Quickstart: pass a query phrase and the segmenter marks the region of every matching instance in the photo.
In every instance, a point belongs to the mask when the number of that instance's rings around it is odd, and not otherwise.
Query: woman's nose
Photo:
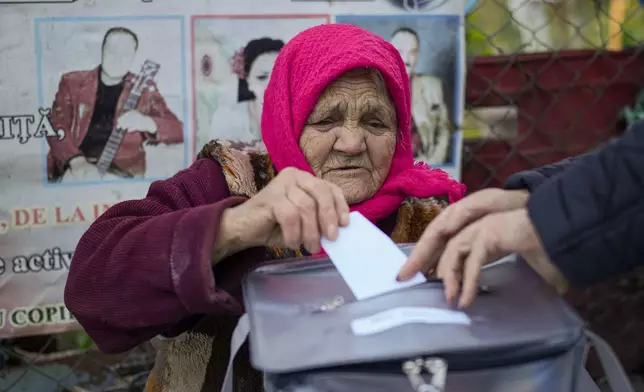
[[[366,146],[365,135],[363,131],[357,126],[349,124],[346,124],[335,131],[338,132],[338,138],[334,146],[334,149],[349,155],[358,155],[364,153]]]

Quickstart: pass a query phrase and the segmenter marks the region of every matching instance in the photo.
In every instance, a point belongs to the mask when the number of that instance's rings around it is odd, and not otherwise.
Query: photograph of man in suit
[[[416,67],[418,62],[420,43],[418,35],[414,30],[405,27],[397,30],[392,34],[390,41],[392,45],[396,47],[405,63],[411,84],[412,106],[412,140],[415,158],[431,164],[444,164],[448,161],[451,134],[449,116],[444,99],[442,81],[438,77],[416,73]]]
[[[146,169],[146,153],[143,145],[183,143],[183,124],[169,109],[154,82],[150,81],[144,89],[134,110],[124,112],[124,105],[132,89],[135,76],[130,70],[139,45],[138,36],[132,31],[122,27],[115,27],[108,30],[104,36],[101,48],[101,64],[90,70],[69,72],[62,75],[50,114],[50,121],[55,129],[63,129],[66,134],[65,139],[47,138],[50,149],[47,156],[47,167],[48,181],[53,182],[72,180],[99,180],[98,171],[95,165],[103,150],[114,127],[128,130],[119,147],[109,172],[123,178],[144,177]]]

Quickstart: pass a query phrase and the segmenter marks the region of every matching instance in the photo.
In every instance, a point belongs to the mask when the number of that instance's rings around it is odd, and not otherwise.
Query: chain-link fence
[[[644,84],[644,10],[637,1],[565,0],[480,0],[467,18],[467,32],[469,64],[466,93],[466,114],[464,124],[463,179],[470,191],[490,186],[500,186],[507,176],[517,171],[529,169],[587,151],[624,131],[629,123],[642,116],[643,95],[639,94]]]
[[[467,19],[467,30],[469,63],[466,92],[466,114],[463,126],[464,138],[462,178],[470,191],[492,186],[501,186],[508,176],[518,171],[527,170],[586,152],[625,132],[630,124],[644,117],[644,8],[635,1],[567,0],[481,0]],[[634,380],[639,380],[644,373],[644,353],[640,330],[644,326],[637,313],[626,309],[641,309],[644,298],[644,271],[638,270],[632,274],[589,289],[567,293],[566,299],[584,318],[594,330],[607,339]],[[589,369],[596,378],[603,376],[597,361],[591,354]],[[644,390],[642,381],[634,381],[638,391]]]
[[[154,361],[154,351],[149,343],[125,354],[117,355],[106,355],[92,347],[84,348],[76,348],[83,345],[88,338],[82,331],[54,336],[27,337],[0,342],[0,391],[5,392],[93,392],[97,391],[114,392],[134,392],[143,391],[149,370]]]
[[[566,0],[479,0],[467,19],[467,50],[469,59],[466,92],[466,114],[462,127],[465,139],[463,155],[463,179],[470,191],[490,186],[500,186],[508,175],[584,152],[625,131],[628,124],[644,116],[644,51],[644,10],[636,1]],[[99,391],[142,392],[147,372],[153,363],[154,351],[148,344],[124,355],[107,355],[99,353],[81,331],[62,335],[31,337],[0,341],[0,392]],[[644,371],[644,351],[625,361],[631,373]]]

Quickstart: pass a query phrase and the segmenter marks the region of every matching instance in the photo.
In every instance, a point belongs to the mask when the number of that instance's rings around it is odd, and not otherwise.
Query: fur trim
[[[394,229],[391,235],[392,240],[397,243],[417,242],[427,226],[449,203],[445,200],[441,198],[430,198],[426,199],[408,198],[401,205],[398,212]]]
[[[198,159],[205,158],[211,158],[216,160],[222,167],[231,195],[250,197],[254,195],[262,189],[275,177],[276,173],[275,169],[263,143],[259,142],[254,144],[234,143],[227,141],[213,140],[206,145],[198,155]]]

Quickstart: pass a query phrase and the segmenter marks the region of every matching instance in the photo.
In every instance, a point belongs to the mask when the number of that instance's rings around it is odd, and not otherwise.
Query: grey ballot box
[[[417,321],[395,324],[371,334],[356,334],[351,327],[352,321],[374,316],[393,309],[432,309],[455,310],[445,301],[441,281],[432,281],[358,302],[329,259],[312,257],[295,260],[285,260],[260,266],[248,274],[242,286],[247,314],[240,320],[233,343],[233,355],[248,331],[252,366],[265,373],[266,392],[386,392],[439,392],[591,392],[599,391],[584,369],[586,353],[592,342],[603,361],[608,378],[614,391],[631,392],[632,388],[613,352],[601,339],[587,330],[582,319],[519,258],[513,255],[485,268],[481,276],[482,292],[473,305],[464,311],[471,321],[467,324],[439,324]],[[413,249],[413,245],[400,245],[407,254]],[[230,388],[230,376],[223,389]]]

